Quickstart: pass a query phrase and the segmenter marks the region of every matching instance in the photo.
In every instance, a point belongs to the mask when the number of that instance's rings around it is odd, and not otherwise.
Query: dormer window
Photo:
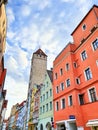
[[[83,24],[82,29],[85,30],[86,30],[86,24]]]

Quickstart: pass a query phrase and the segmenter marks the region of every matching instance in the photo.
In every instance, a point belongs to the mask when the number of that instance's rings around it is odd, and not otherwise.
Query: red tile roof
[[[36,54],[40,54],[38,55],[48,56],[40,49],[39,49],[35,52],[33,53]]]

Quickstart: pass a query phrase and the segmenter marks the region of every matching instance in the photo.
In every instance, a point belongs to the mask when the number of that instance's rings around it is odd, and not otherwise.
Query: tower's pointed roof
[[[39,54],[40,55],[47,56],[40,48],[35,52],[33,53],[35,54]]]

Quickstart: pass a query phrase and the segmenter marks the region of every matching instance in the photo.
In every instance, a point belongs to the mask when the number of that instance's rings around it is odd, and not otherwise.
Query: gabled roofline
[[[74,30],[71,34],[72,36],[73,34],[83,21],[87,16],[93,9],[94,7],[98,8],[98,6],[94,4],[90,10],[89,11],[84,17]],[[98,17],[97,15],[97,19],[98,21]]]

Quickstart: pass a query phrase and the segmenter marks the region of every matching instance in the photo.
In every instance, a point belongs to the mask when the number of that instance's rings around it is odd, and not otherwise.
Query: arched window
[[[40,130],[43,130],[43,125],[41,123],[40,128]]]

